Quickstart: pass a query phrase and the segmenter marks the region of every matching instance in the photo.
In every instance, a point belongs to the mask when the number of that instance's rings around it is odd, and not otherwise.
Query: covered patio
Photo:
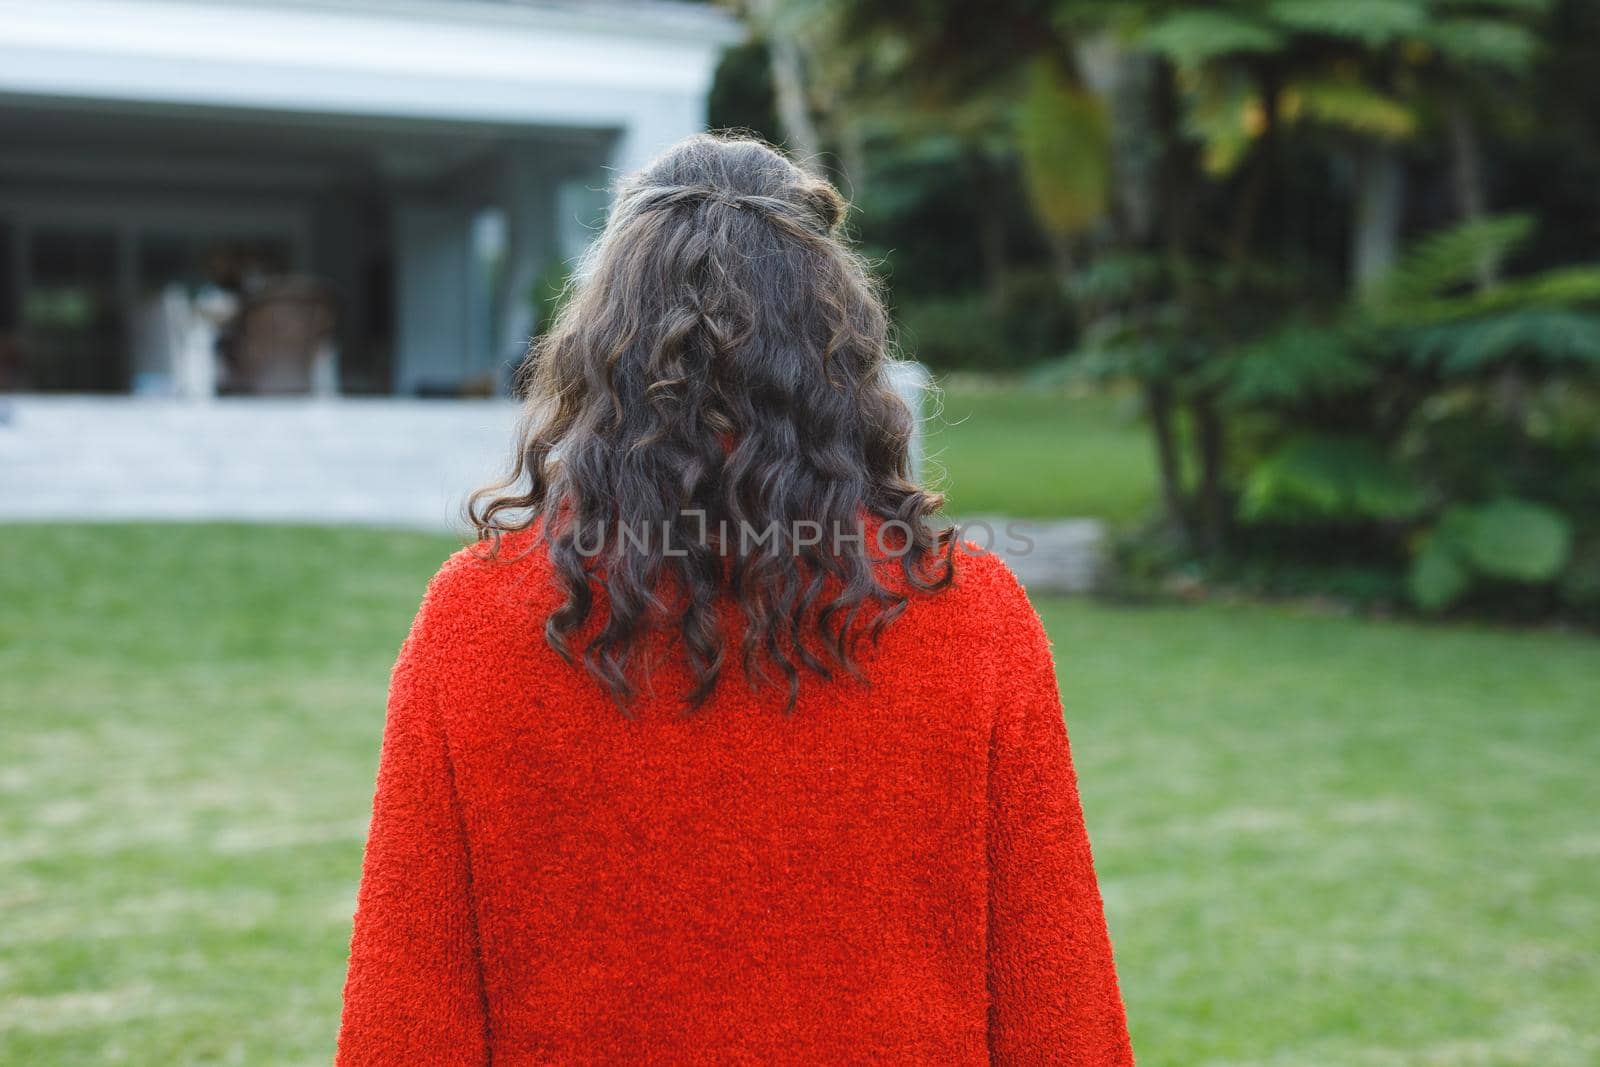
[[[205,400],[218,395],[502,395],[542,311],[604,212],[608,179],[704,124],[704,101],[717,54],[737,30],[714,8],[655,0],[607,3],[341,0],[236,2],[63,0],[46,5],[0,1],[0,390],[27,393],[111,393]]]

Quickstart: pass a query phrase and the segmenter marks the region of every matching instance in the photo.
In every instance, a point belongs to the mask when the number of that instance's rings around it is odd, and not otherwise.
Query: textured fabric
[[[785,716],[781,685],[754,691],[734,668],[704,707],[686,718],[678,702],[689,676],[665,634],[653,644],[652,696],[625,718],[591,679],[547,648],[542,625],[560,598],[542,552],[491,564],[458,552],[433,580],[395,667],[347,979],[338,1065],[837,1063],[1123,1065],[1132,1059],[1045,631],[1011,574],[994,556],[961,557],[954,588],[918,598],[860,658],[869,682],[805,678],[796,710]]]

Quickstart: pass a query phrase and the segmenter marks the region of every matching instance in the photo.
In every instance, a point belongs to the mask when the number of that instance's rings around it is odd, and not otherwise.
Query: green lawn
[[[931,479],[950,496],[948,510],[953,515],[1005,514],[1030,518],[1097,516],[1121,522],[1142,518],[1157,497],[1152,447],[1130,396],[1077,394],[1058,389],[1030,389],[956,382],[945,387],[941,399],[928,407],[925,442]]]
[[[1050,599],[1040,605],[1056,643],[1078,761],[1139,1052],[1145,1065],[1397,1066],[1592,1065],[1600,1058],[1600,643],[1572,636],[1366,622],[1260,607],[1126,608]],[[391,660],[426,578],[452,544],[422,535],[233,526],[0,527],[0,1064],[326,1064],[332,1049],[352,901]]]

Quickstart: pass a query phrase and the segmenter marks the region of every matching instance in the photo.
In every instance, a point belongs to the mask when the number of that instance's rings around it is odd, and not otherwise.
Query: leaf
[[[1509,214],[1471,220],[1432,234],[1412,244],[1401,259],[1376,285],[1373,291],[1374,306],[1402,316],[1412,306],[1437,296],[1454,287],[1476,279],[1484,265],[1497,263],[1531,235],[1534,224],[1532,215]]]
[[[1417,128],[1416,112],[1405,103],[1357,81],[1340,78],[1313,78],[1290,83],[1285,89],[1283,108],[1290,118],[1302,116],[1358,133],[1398,140],[1411,136]]]
[[[1058,236],[1072,236],[1086,230],[1103,217],[1109,205],[1110,177],[1110,122],[1102,102],[1084,87],[1074,83],[1050,62],[1039,59],[1030,70],[1028,88],[1018,112],[1017,145],[1026,187],[1041,222]]]
[[[1530,276],[1500,280],[1489,287],[1451,295],[1419,298],[1404,304],[1393,302],[1374,310],[1392,325],[1425,325],[1449,323],[1501,313],[1529,311],[1545,308],[1578,308],[1600,304],[1600,267],[1582,264],[1547,270]]]
[[[1501,281],[1491,288],[1474,294],[1467,304],[1470,310],[1491,310],[1532,305],[1565,306],[1600,303],[1600,266],[1581,264],[1547,270],[1531,276]]]
[[[1346,394],[1370,383],[1375,370],[1354,351],[1346,333],[1334,328],[1295,323],[1245,348],[1227,365],[1225,395],[1230,402],[1238,404],[1296,404],[1317,398]]]
[[[1546,14],[1555,7],[1558,0],[1435,0],[1436,7],[1447,12],[1450,8],[1465,8],[1481,12],[1494,11],[1507,15],[1541,15]]]
[[[1214,177],[1223,177],[1235,170],[1248,154],[1250,147],[1266,127],[1266,116],[1261,97],[1249,80],[1232,72],[1223,71],[1194,78],[1187,92],[1188,101],[1183,120],[1184,131],[1200,142],[1202,163],[1206,173]]]
[[[1196,67],[1225,56],[1275,52],[1284,45],[1284,37],[1280,32],[1257,19],[1226,11],[1188,10],[1170,15],[1147,29],[1140,40],[1144,47],[1164,56],[1180,67]]]
[[[1540,49],[1539,37],[1530,29],[1517,23],[1500,19],[1462,17],[1439,19],[1428,25],[1420,37],[1448,60],[1464,65],[1499,68],[1511,72],[1525,71],[1531,66]]]
[[[1163,280],[1165,263],[1158,255],[1140,252],[1120,252],[1113,250],[1095,257],[1074,273],[1069,283],[1073,297],[1082,302],[1126,302],[1149,295]]]
[[[1277,0],[1268,6],[1269,16],[1281,26],[1297,32],[1318,34],[1356,41],[1370,48],[1382,47],[1399,38],[1414,35],[1427,26],[1429,15],[1426,3],[1421,0]]]
[[[1475,376],[1509,363],[1522,362],[1554,367],[1569,366],[1600,368],[1600,314],[1537,308],[1436,325],[1415,333],[1409,350],[1413,361],[1422,364],[1435,364],[1442,373],[1458,376]]]
[[[1404,518],[1414,514],[1422,507],[1423,495],[1406,471],[1373,442],[1365,439],[1327,435],[1306,435],[1292,440],[1253,467],[1243,493],[1242,512],[1247,518],[1305,519],[1310,518],[1350,520]]]
[[[1543,582],[1554,578],[1566,563],[1571,551],[1572,526],[1565,516],[1545,506],[1512,497],[1503,497],[1471,511],[1463,545],[1467,557],[1475,569],[1489,576],[1524,582]]]
[[[1471,585],[1471,576],[1445,541],[1437,537],[1429,537],[1423,548],[1413,560],[1408,577],[1408,588],[1415,603],[1426,611],[1438,611],[1448,607],[1460,599]]]

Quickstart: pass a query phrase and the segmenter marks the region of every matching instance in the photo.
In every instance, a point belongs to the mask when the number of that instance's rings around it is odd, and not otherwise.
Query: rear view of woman
[[[512,477],[473,500],[479,543],[455,555],[432,581],[395,668],[345,994],[338,1063],[355,1065],[688,1064],[1128,1064],[1132,1059],[1046,636],[1014,578],[996,558],[966,551],[931,523],[940,499],[909,481],[910,414],[886,383],[885,316],[861,265],[836,234],[845,208],[834,189],[759,142],[706,136],[686,140],[627,181],[563,311],[530,360],[529,401]]]

